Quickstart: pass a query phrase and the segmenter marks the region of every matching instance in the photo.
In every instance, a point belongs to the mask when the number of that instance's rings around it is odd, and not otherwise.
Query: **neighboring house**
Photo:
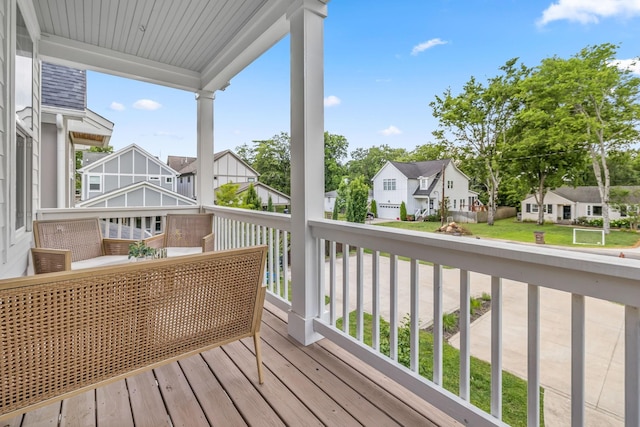
[[[176,192],[176,184],[177,172],[143,149],[135,144],[131,144],[127,147],[103,157],[96,161],[89,163],[77,171],[81,174],[82,183],[81,200],[84,201],[121,189],[134,183],[147,181],[171,192]]]
[[[41,163],[42,188],[41,208],[57,208],[73,207],[75,200],[75,151],[92,146],[104,147],[108,145],[113,129],[113,123],[86,108],[86,75],[85,71],[54,64],[43,62],[41,71],[42,85],[41,89],[42,101],[41,130],[41,142],[42,158],[48,160]]]
[[[336,190],[326,192],[324,196],[324,211],[327,212],[333,212],[335,204],[338,194]]]
[[[290,206],[290,200],[289,196],[265,184],[258,181],[259,173],[249,165],[230,149],[214,154],[213,173],[213,192],[217,191],[220,186],[229,183],[240,184],[238,194],[244,192],[248,187],[249,182],[253,184],[265,208],[270,195],[274,206]],[[168,156],[167,165],[176,170],[179,175],[177,179],[177,192],[185,197],[196,198],[197,178],[197,159],[193,157],[177,156]]]
[[[574,222],[579,218],[593,219],[602,218],[603,207],[599,191],[597,186],[567,187],[549,190],[545,196],[543,208],[544,221],[569,223]],[[539,208],[534,195],[528,195],[521,203],[521,214],[522,220],[537,221]],[[640,186],[618,186],[611,187],[611,191],[624,190],[629,192],[629,196],[626,201],[629,205],[640,203]],[[627,216],[625,208],[620,210],[611,208],[609,217],[613,220],[622,218]]]
[[[434,214],[439,210],[443,196],[448,202],[448,211],[453,212],[471,211],[478,201],[477,193],[469,190],[469,178],[457,168],[450,159],[403,163],[401,162],[387,162],[373,178],[373,197],[377,204],[378,218],[396,219],[400,217],[400,204],[405,201],[407,214],[415,214],[423,216]]]

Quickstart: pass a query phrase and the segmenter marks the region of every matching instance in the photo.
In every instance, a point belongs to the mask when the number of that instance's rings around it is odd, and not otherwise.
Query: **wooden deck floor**
[[[286,324],[279,309],[267,304],[261,329],[265,380],[263,385],[258,384],[252,339],[229,344],[83,394],[0,423],[1,427],[66,426],[118,426],[243,426],[311,426],[315,425],[342,426],[360,425],[371,426],[443,426],[459,424],[326,339],[305,348],[288,337]]]

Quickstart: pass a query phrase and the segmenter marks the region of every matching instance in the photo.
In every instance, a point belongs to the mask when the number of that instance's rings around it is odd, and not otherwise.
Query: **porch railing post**
[[[318,317],[319,280],[320,259],[319,246],[314,242],[308,222],[309,219],[322,219],[324,211],[323,201],[324,187],[324,82],[323,21],[326,16],[326,3],[318,0],[302,0],[294,3],[287,14],[290,25],[291,83],[291,186],[292,214],[291,221],[292,291],[291,310],[289,314],[288,327],[289,334],[303,344],[311,344],[322,337],[313,330],[313,319]]]

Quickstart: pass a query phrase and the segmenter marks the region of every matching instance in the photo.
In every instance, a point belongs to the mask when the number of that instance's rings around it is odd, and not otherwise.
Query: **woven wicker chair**
[[[103,238],[98,218],[82,218],[84,219],[61,220],[42,220],[33,222],[34,238],[35,247],[31,249],[35,274],[72,270],[78,268],[72,265],[76,262],[104,257],[104,263],[114,263],[125,262],[127,258],[129,245],[137,240]]]
[[[202,214],[167,214],[166,221],[165,232],[147,239],[146,242],[150,247],[159,248],[201,248],[202,253],[214,251],[213,216],[212,212]]]

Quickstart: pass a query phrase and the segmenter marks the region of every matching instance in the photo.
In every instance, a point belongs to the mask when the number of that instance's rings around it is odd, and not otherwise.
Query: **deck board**
[[[214,426],[355,425],[375,426],[398,425],[441,426],[460,425],[432,406],[328,340],[304,347],[288,336],[285,313],[266,303],[261,332],[265,383],[259,385],[252,338],[231,343],[97,389],[2,422],[1,426],[28,427],[67,425],[85,425],[137,427],[152,426]]]

